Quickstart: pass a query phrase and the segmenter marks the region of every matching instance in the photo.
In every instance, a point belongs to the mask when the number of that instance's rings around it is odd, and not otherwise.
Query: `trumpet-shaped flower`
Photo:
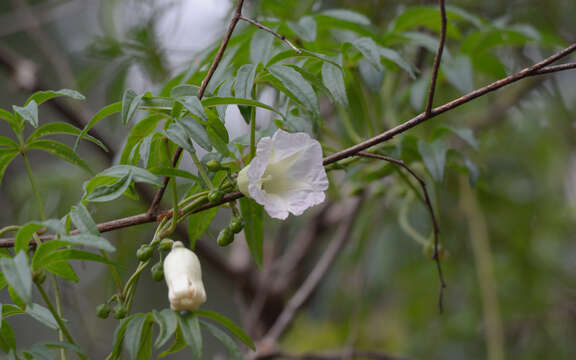
[[[200,262],[195,254],[184,246],[182,242],[175,241],[170,252],[166,257],[163,265],[164,275],[169,291],[168,295],[172,310],[180,311],[183,310],[195,310],[206,301],[206,295],[202,279]]]
[[[313,139],[307,133],[289,133],[280,129],[271,137],[264,137],[258,142],[256,154],[251,163],[240,171],[237,181],[240,190],[243,194],[261,204],[272,218],[285,219],[289,214],[300,215],[307,209],[324,201],[325,197],[324,191],[328,189],[328,181],[323,164],[322,150],[319,142]]]

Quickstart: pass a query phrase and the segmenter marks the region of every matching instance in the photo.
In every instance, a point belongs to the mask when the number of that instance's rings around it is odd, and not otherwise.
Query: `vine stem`
[[[56,310],[59,317],[62,318],[63,313],[61,299],[61,293],[60,289],[56,275],[52,275],[51,277],[54,294],[56,306]],[[64,332],[61,327],[58,331],[59,341],[63,342],[65,337]],[[60,356],[62,360],[67,360],[66,351],[64,348],[60,348]]]
[[[24,151],[22,154],[24,159],[27,172],[30,183],[40,212],[41,218],[43,221],[46,220],[45,211],[44,213],[43,203],[39,193],[35,182],[34,179],[32,171],[27,154]]]
[[[52,314],[58,324],[61,331],[66,339],[70,344],[77,345],[59,314],[58,313],[51,301],[41,284],[35,283],[41,295],[49,310]],[[82,358],[87,359],[83,355]]]

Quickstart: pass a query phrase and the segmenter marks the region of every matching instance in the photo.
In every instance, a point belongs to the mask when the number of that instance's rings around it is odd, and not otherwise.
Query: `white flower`
[[[258,142],[256,155],[249,165],[240,171],[237,181],[241,192],[263,206],[272,218],[285,219],[289,213],[300,215],[308,208],[323,202],[325,198],[324,192],[328,187],[328,181],[323,164],[322,150],[319,142],[313,139],[307,133],[289,133],[279,129],[272,137],[264,137]]]
[[[200,262],[195,254],[184,246],[182,242],[175,241],[170,252],[166,257],[163,264],[164,276],[169,289],[168,295],[172,310],[180,311],[181,310],[195,310],[206,301],[206,295],[202,279]]]

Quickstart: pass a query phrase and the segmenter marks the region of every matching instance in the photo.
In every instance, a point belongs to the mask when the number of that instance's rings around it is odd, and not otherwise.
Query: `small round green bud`
[[[234,216],[230,224],[230,228],[234,234],[236,234],[242,231],[245,225],[244,220],[241,216]]]
[[[208,195],[208,199],[211,203],[215,203],[220,201],[222,199],[223,195],[223,194],[221,191],[217,190],[211,190]]]
[[[103,319],[109,318],[108,317],[109,315],[111,310],[109,305],[107,304],[101,304],[96,307],[97,315],[97,316]]]
[[[140,246],[140,247],[137,251],[136,255],[138,260],[143,262],[148,260],[152,257],[154,249],[153,247],[147,244],[144,244]]]
[[[206,164],[206,166],[210,172],[216,172],[222,169],[222,165],[221,164],[218,160],[214,159],[210,159]]]
[[[234,234],[230,227],[227,227],[220,231],[217,238],[217,243],[218,245],[223,247],[229,245],[234,239]]]
[[[127,313],[127,311],[125,307],[121,304],[117,304],[114,308],[114,313],[113,315],[115,319],[122,319],[126,317]]]
[[[35,271],[33,275],[33,281],[37,284],[41,284],[45,281],[46,277],[46,273],[43,271]]]
[[[163,279],[164,275],[162,263],[161,261],[151,267],[151,271],[152,277],[155,281],[160,281]]]
[[[158,248],[161,251],[166,252],[171,250],[174,242],[173,240],[165,238],[159,243]]]

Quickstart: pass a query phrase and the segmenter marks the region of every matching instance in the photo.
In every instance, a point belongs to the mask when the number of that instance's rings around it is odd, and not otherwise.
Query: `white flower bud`
[[[325,197],[324,191],[328,189],[328,180],[323,164],[322,149],[320,143],[305,133],[289,133],[280,129],[271,137],[264,137],[258,142],[256,155],[249,165],[242,169],[238,175],[237,182],[239,189],[243,194],[261,204],[272,218],[285,219],[289,214],[300,215],[308,208],[324,201]]]
[[[168,295],[172,310],[180,311],[183,310],[195,310],[206,301],[206,295],[202,279],[200,262],[195,254],[184,246],[182,242],[175,241],[170,252],[166,257],[163,265],[164,275],[169,291]]]

